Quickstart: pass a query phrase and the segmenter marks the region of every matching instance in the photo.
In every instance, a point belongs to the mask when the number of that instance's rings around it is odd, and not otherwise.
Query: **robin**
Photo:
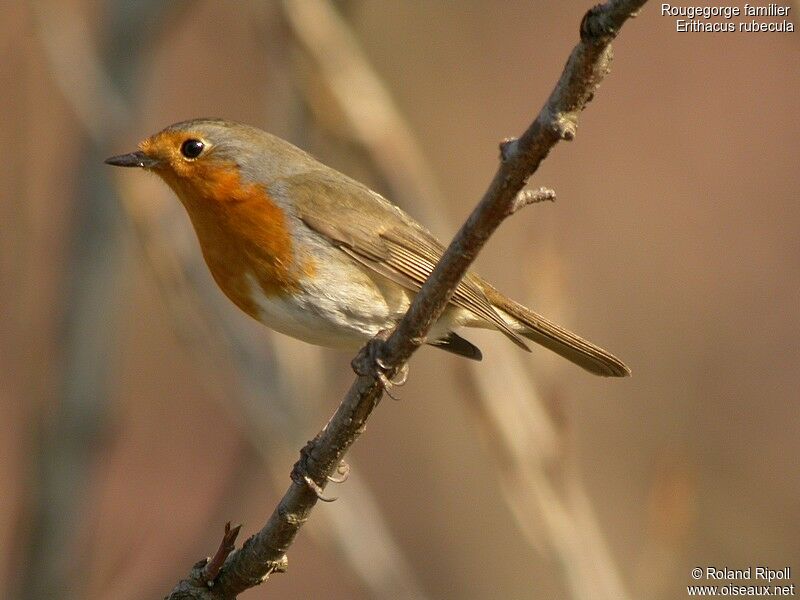
[[[160,176],[179,197],[190,217],[207,264],[218,286],[241,310],[272,329],[316,345],[356,349],[380,331],[395,326],[442,255],[445,247],[414,219],[368,187],[319,162],[296,146],[254,127],[222,119],[196,119],[174,124],[141,142],[138,151],[108,158],[106,164],[142,168]],[[447,309],[429,333],[428,344],[477,361],[483,356],[478,348],[454,332],[459,326],[497,329],[519,347],[529,351],[523,337],[540,344],[596,375],[629,376],[629,368],[613,355],[507,297],[474,273],[468,273],[458,286]]]

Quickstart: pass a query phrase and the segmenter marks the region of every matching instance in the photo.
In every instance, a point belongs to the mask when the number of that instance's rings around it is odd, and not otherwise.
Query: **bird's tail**
[[[613,377],[625,377],[631,374],[630,369],[619,359],[610,353],[575,334],[561,327],[502,294],[485,282],[481,282],[487,298],[493,306],[509,315],[520,324],[518,331],[521,335],[553,351],[577,365],[597,375]]]

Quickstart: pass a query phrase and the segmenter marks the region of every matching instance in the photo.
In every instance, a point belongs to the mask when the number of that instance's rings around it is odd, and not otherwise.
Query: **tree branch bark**
[[[246,541],[241,549],[230,552],[215,582],[206,582],[203,577],[205,561],[197,563],[188,578],[181,581],[167,598],[171,600],[228,600],[265,580],[271,573],[285,568],[286,552],[317,502],[329,478],[334,475],[346,452],[365,429],[366,422],[384,392],[383,376],[391,378],[401,370],[446,307],[457,285],[489,238],[504,220],[520,206],[518,196],[527,181],[558,141],[573,139],[576,133],[578,116],[592,98],[598,86],[609,72],[612,55],[610,44],[626,20],[636,14],[647,0],[612,0],[589,10],[580,24],[580,41],[573,50],[556,86],[535,120],[519,138],[504,141],[501,145],[501,163],[483,198],[456,235],[439,263],[412,303],[407,313],[392,333],[372,339],[354,359],[353,366],[358,376],[329,422],[301,452],[301,457],[292,472],[292,483],[263,528]]]

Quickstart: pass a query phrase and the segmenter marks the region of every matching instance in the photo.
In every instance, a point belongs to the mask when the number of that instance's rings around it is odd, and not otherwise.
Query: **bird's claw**
[[[387,377],[383,371],[378,370],[376,375],[384,391],[391,399],[395,401],[399,401],[400,397],[393,394],[392,391],[394,385],[391,380]]]
[[[404,363],[399,369],[394,378],[390,379],[386,378],[389,382],[391,386],[401,387],[407,382],[409,370],[408,364]],[[376,357],[375,362],[382,372],[389,370],[383,359]]]
[[[336,472],[338,475],[338,477],[331,475],[327,476],[328,481],[332,482],[337,484],[345,482],[349,477],[350,473],[350,467],[343,459],[337,467]]]
[[[379,357],[375,357],[375,363],[377,367],[376,371],[376,375],[388,396],[393,400],[397,401],[401,399],[392,393],[393,388],[403,386],[407,381],[409,369],[407,363],[402,365],[393,378],[389,378],[386,373],[389,369],[383,360]]]
[[[329,497],[324,495],[324,491],[322,487],[314,481],[311,477],[306,474],[303,475],[303,480],[308,487],[312,490],[320,501],[329,503],[337,500],[339,498],[333,496]]]

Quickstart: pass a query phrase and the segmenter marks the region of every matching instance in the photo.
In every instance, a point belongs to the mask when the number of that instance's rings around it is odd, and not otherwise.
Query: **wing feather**
[[[361,184],[340,174],[333,175],[324,169],[284,178],[273,184],[294,200],[298,218],[310,228],[325,237],[358,262],[411,291],[418,291],[444,253],[444,247],[436,238],[401,210]],[[469,311],[492,324],[520,347],[529,350],[525,343],[492,306],[475,276],[468,274],[458,285],[451,300],[453,304]]]

